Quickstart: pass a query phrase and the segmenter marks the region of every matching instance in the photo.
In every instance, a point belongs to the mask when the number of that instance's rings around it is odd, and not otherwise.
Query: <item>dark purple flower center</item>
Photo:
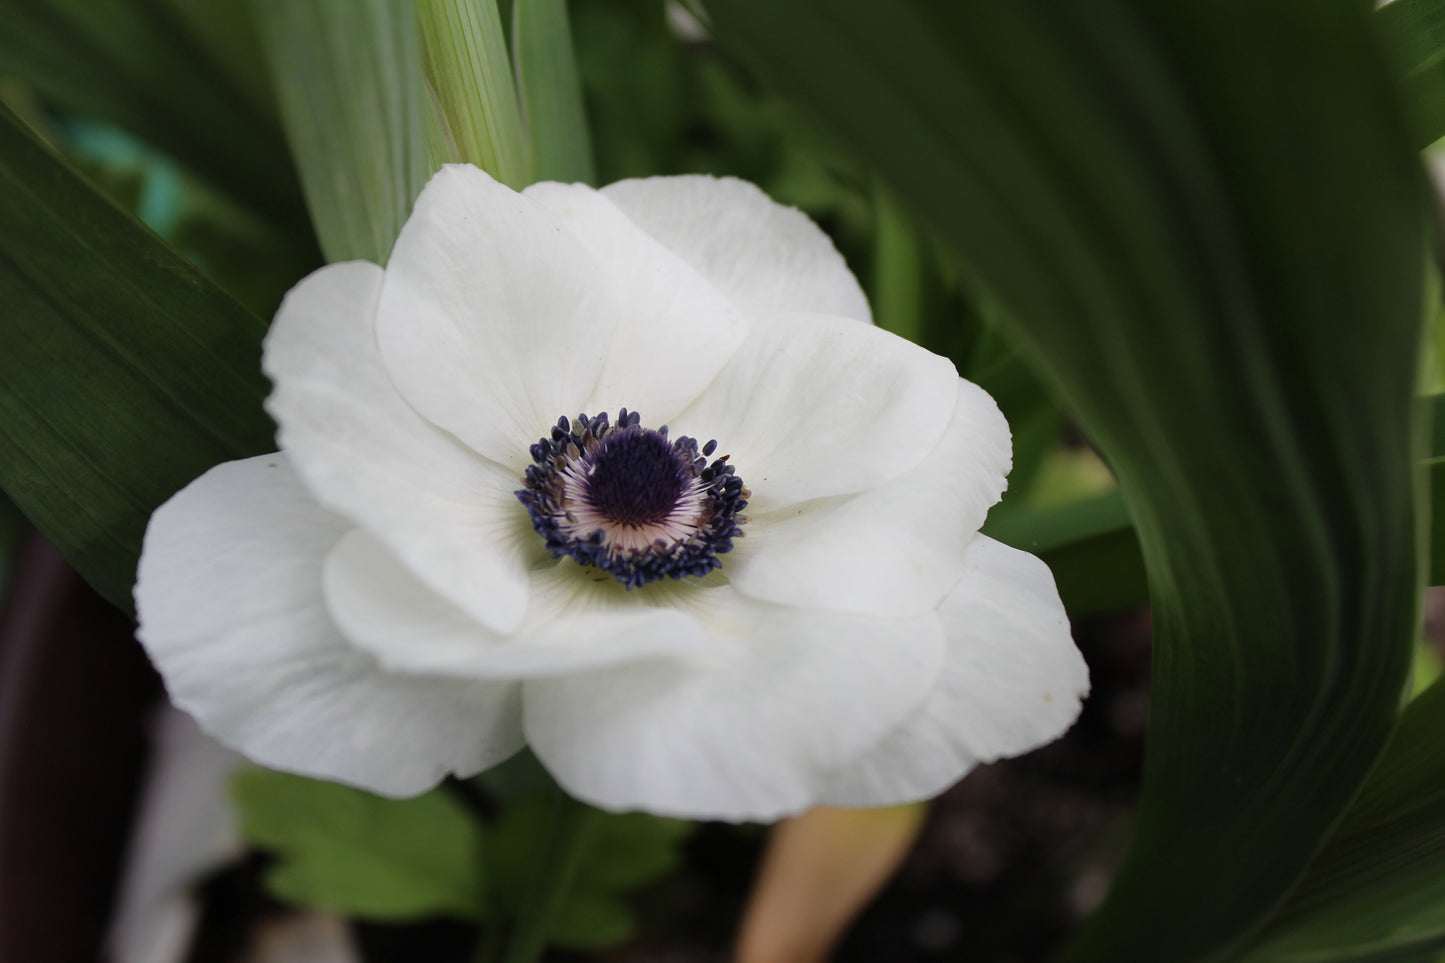
[[[598,513],[614,524],[635,526],[659,522],[669,517],[693,479],[689,460],[662,433],[634,425],[607,433],[591,455],[590,471],[586,474],[584,484],[588,500]]]
[[[639,414],[623,408],[614,426],[605,412],[593,417],[582,414],[574,421],[562,416],[549,435],[530,448],[534,463],[524,473],[525,488],[515,492],[554,557],[570,556],[581,564],[607,571],[629,588],[667,577],[703,576],[722,565],[717,556],[731,551],[733,538],[740,537],[749,493],[725,455],[708,462],[717,445],[714,440],[701,447],[690,437],[668,438],[666,426],[655,430],[641,427]]]

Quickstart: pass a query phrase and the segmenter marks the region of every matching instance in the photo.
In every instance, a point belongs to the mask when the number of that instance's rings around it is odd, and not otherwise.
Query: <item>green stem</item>
[[[540,845],[527,897],[520,910],[503,960],[507,963],[533,963],[543,954],[554,917],[567,897],[586,844],[591,810],[556,787],[548,833]]]

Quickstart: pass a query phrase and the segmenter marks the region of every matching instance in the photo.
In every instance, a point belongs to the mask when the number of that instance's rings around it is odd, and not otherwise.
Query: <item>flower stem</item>
[[[503,963],[535,963],[543,952],[555,916],[567,898],[576,869],[581,860],[587,839],[591,810],[584,804],[572,799],[559,787],[555,787],[547,835],[540,842],[526,899],[520,908]]]

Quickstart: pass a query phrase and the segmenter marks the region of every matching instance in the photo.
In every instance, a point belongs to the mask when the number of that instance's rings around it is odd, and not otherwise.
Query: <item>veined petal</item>
[[[604,194],[585,185],[548,182],[531,185],[522,192],[554,213],[603,266],[622,303],[631,306],[625,322],[619,325],[595,388],[581,409],[590,414],[626,407],[640,411],[651,425],[665,424],[690,403],[713,378],[742,343],[747,329],[737,309],[687,263],[629,220]]]
[[[861,288],[827,235],[800,211],[774,202],[755,186],[742,180],[699,175],[623,180],[602,189],[602,193],[648,233],[689,263],[752,318],[789,311],[842,316],[871,323],[871,313]]]
[[[1070,636],[1069,624],[1047,566],[1035,557],[978,534],[970,543],[963,578],[938,610],[947,640],[945,663],[935,690],[919,710],[873,749],[832,775],[821,801],[839,806],[880,806],[931,797],[958,780],[976,764],[1029,751],[1060,736],[1075,721],[1088,688],[1088,670]]]
[[[532,573],[531,610],[517,632],[506,636],[488,630],[412,577],[378,542],[358,530],[343,538],[326,559],[324,582],[328,608],[344,635],[391,670],[481,679],[502,679],[565,674],[651,657],[685,654],[703,645],[703,628],[685,612],[657,603],[655,594],[644,591],[628,593],[610,577],[601,582],[588,578],[573,562],[549,566]]]
[[[572,232],[568,221],[531,198],[513,192],[474,168],[450,165],[434,176],[418,198],[388,262],[378,313],[378,334],[384,363],[405,398],[422,414],[478,451],[520,473],[528,462],[528,449],[562,415],[578,415],[610,383],[643,367],[659,382],[655,397],[682,399],[700,389],[723,357],[687,359],[654,338],[669,323],[678,328],[682,345],[710,345],[723,356],[741,321],[729,304],[673,258],[652,258],[639,248],[639,260],[598,259]],[[620,396],[614,404],[639,408],[637,401]],[[630,229],[616,242],[631,245]]]
[[[894,480],[857,495],[818,500],[764,513],[753,512],[744,539],[739,540],[725,564],[733,585],[748,596],[782,603],[890,617],[913,617],[931,610],[960,581],[972,537],[1004,490],[1011,459],[1009,429],[995,402],[980,387],[956,377],[953,416],[940,442],[921,463]]]
[[[752,491],[751,514],[776,510],[813,499],[852,493],[884,483],[918,464],[937,445],[954,411],[958,377],[952,363],[888,332],[844,318],[814,315],[768,318],[751,326],[748,339],[693,405],[675,420],[674,429],[703,440],[716,438]]]
[[[331,265],[311,274],[287,294],[265,342],[264,368],[276,386],[266,405],[279,424],[278,440],[315,498],[387,544],[421,579],[477,619],[502,632],[518,625],[526,608],[526,567],[523,556],[531,540],[512,492],[518,486],[515,473],[475,453],[417,414],[397,392],[380,361],[374,322],[384,272],[375,265],[358,261]]]
[[[209,733],[264,766],[344,782],[394,797],[420,793],[451,773],[467,776],[502,760],[521,747],[517,685],[389,674],[343,639],[327,615],[321,589],[321,566],[327,553],[351,526],[346,520],[323,509],[310,497],[281,454],[218,465],[174,496],[153,515],[146,534],[135,593],[140,639],[166,681],[173,703],[192,714]]]
[[[937,676],[942,653],[941,629],[933,614],[914,620],[878,620],[747,603],[720,585],[714,592],[718,620],[711,623],[713,638],[705,651],[691,660],[657,659],[595,672],[524,682],[524,726],[529,744],[563,787],[578,798],[609,810],[639,809],[691,818],[771,820],[815,803],[822,776],[873,745],[917,707]]]

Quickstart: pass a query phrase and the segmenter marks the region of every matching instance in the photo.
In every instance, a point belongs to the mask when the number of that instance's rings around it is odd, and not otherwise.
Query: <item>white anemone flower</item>
[[[1075,719],[1088,680],[1049,571],[1040,561],[977,533],[1010,468],[1010,432],[995,403],[944,359],[872,325],[864,293],[829,240],[809,219],[739,180],[692,176],[623,181],[603,189],[543,182],[516,194],[473,167],[447,166],[421,192],[386,265],[334,263],[305,278],[285,297],[264,347],[280,453],[215,466],[162,506],[149,524],[135,592],[141,637],[175,700],[217,738],[262,764],[401,797],[489,768],[527,744],[570,795],[604,808],[703,818],[770,820],[817,804],[876,806],[933,796],[980,762],[1023,752],[1055,738]]]

